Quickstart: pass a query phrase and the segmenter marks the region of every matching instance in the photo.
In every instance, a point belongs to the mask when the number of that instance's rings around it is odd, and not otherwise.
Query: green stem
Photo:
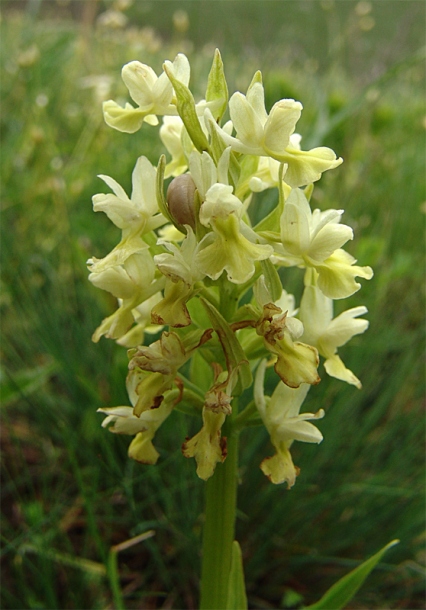
[[[238,433],[233,433],[227,439],[227,456],[223,464],[218,464],[213,475],[206,483],[205,508],[205,518],[203,538],[200,610],[222,610],[226,609],[228,590],[228,582],[231,565],[232,544],[235,536],[235,523],[237,496],[238,440]],[[228,420],[223,429],[224,436],[230,432],[232,422]],[[234,397],[233,406],[233,412],[229,419],[237,416],[237,402]]]
[[[114,601],[114,605],[117,610],[125,610],[125,607],[122,594],[118,569],[117,558],[117,552],[113,547],[110,551],[108,558],[107,567],[108,576],[113,596]]]
[[[257,408],[254,401],[251,401],[244,410],[239,413],[233,421],[232,429],[234,432],[238,432],[244,428],[249,422],[257,413]],[[253,422],[257,425],[258,421]],[[258,422],[261,423],[261,421]]]
[[[224,274],[219,278],[220,296],[219,311],[222,315],[228,322],[232,320],[237,308],[239,298],[238,296],[238,292],[235,287],[235,285],[229,284],[231,283],[225,279]]]

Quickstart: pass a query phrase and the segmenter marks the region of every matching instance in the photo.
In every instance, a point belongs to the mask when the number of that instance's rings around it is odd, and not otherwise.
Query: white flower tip
[[[234,104],[239,102],[244,104],[248,103],[245,95],[238,91],[237,90],[231,97],[229,101],[229,105],[231,109],[234,107]]]
[[[171,74],[174,75],[173,65],[171,61],[169,60],[165,60],[162,66],[164,71],[168,76],[171,72]]]
[[[122,68],[122,74],[124,71],[124,73],[130,70],[134,70],[133,71],[142,65],[139,61],[133,60],[133,61],[126,63]]]
[[[188,60],[188,59],[185,54],[181,53],[178,53],[175,58],[174,61],[175,62],[182,62],[189,63]]]
[[[127,84],[126,81],[129,77],[132,78],[136,77],[137,79],[147,80],[153,84],[157,77],[153,69],[149,66],[141,63],[141,62],[135,60],[130,62],[129,62],[123,66],[121,73],[124,82]]]
[[[365,275],[360,277],[364,277],[364,278],[369,280],[370,279],[374,276],[374,272],[372,268],[368,266],[367,266],[363,268],[365,273]]]
[[[302,103],[293,99],[289,98],[287,99],[283,99],[276,103],[277,106],[281,108],[289,108],[302,111],[303,107]]]

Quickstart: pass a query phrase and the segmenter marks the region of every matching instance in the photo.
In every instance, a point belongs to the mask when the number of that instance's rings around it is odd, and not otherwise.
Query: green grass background
[[[294,460],[302,469],[294,489],[272,486],[257,467],[271,449],[266,431],[255,429],[243,432],[237,532],[243,551],[250,608],[294,608],[314,601],[340,576],[395,537],[401,539],[347,608],[351,609],[424,608],[424,391],[423,362],[425,162],[424,3],[415,1],[178,1],[136,2],[121,12],[129,21],[121,29],[102,24],[101,15],[115,6],[109,2],[2,1],[1,6],[1,130],[2,278],[0,303],[2,318],[2,608],[94,609],[119,607],[113,593],[118,575],[107,567],[110,547],[152,529],[156,536],[117,553],[118,574],[126,608],[197,608],[204,483],[196,477],[194,464],[180,455],[181,441],[194,431],[193,422],[174,412],[155,438],[162,457],[156,467],[143,467],[126,459],[128,441],[102,431],[97,407],[127,404],[124,383],[127,359],[125,350],[104,339],[95,346],[89,338],[101,319],[114,309],[113,300],[87,282],[86,258],[105,255],[118,240],[118,232],[104,216],[92,213],[91,196],[104,189],[96,174],[110,174],[128,189],[135,158],[145,153],[155,164],[161,151],[155,130],[146,126],[133,137],[107,128],[102,119],[101,99],[127,97],[120,76],[121,65],[136,58],[160,71],[162,61],[184,50],[192,64],[192,87],[201,98],[214,47],[221,48],[230,91],[245,90],[256,68],[263,71],[268,107],[285,96],[300,100],[306,109],[298,126],[305,148],[320,144],[331,146],[346,162],[337,170],[327,173],[315,189],[315,206],[345,208],[344,222],[355,228],[356,240],[348,246],[361,265],[372,264],[376,276],[339,308],[366,304],[371,328],[340,351],[346,364],[363,380],[362,391],[326,377],[310,394],[305,410],[326,409],[326,418],[319,424],[325,438],[321,446],[294,445]],[[172,19],[177,10],[185,10],[190,20],[187,32],[178,31]],[[297,293],[296,276],[289,272],[285,284]]]

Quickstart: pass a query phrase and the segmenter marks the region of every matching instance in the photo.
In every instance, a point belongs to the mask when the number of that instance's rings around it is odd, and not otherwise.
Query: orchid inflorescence
[[[298,472],[289,450],[293,440],[318,443],[323,437],[312,421],[323,417],[324,411],[299,413],[309,388],[320,381],[317,371],[321,354],[327,374],[360,388],[360,380],[342,363],[337,349],[368,327],[363,306],[354,307],[333,318],[333,300],[352,296],[360,287],[355,278],[371,279],[371,267],[362,267],[341,247],[354,236],[351,228],[340,222],[344,210],[311,210],[310,201],[314,184],[324,172],[343,163],[329,147],[301,150],[301,136],[294,132],[303,104],[292,99],[279,100],[267,114],[261,72],[256,72],[245,95],[237,91],[229,98],[220,52],[216,51],[208,79],[205,99],[196,103],[189,88],[190,66],[187,57],[179,53],[173,62],[166,60],[159,78],[151,67],[134,60],[123,67],[122,77],[136,106],[127,103],[124,108],[110,100],[103,104],[105,123],[122,132],[135,133],[146,123],[153,127],[162,119],[159,135],[172,160],[162,155],[156,168],[144,155],[137,160],[132,176],[131,198],[112,177],[99,176],[113,192],[93,196],[94,211],[103,211],[122,232],[119,244],[104,258],[88,260],[91,283],[118,298],[118,309],[102,322],[92,337],[96,342],[104,335],[129,349],[128,395],[132,405],[98,409],[107,415],[102,425],[117,433],[135,435],[129,447],[129,456],[142,463],[155,464],[159,455],[152,442],[158,428],[173,410],[194,414],[203,421],[199,433],[182,443],[183,455],[196,459],[198,477],[207,480],[226,457],[226,439],[221,432],[224,422],[232,415],[236,397],[252,387],[252,398],[238,416],[230,419],[235,428],[258,422],[265,424],[276,454],[263,460],[260,467],[273,483],[294,484]],[[303,268],[304,288],[299,309],[295,307],[295,298],[284,289],[281,281],[287,267]],[[260,205],[255,194],[268,189],[277,190],[276,205],[253,227],[249,208]],[[271,396],[265,395],[264,380],[269,368],[268,383],[274,375],[276,387]],[[160,337],[149,345],[144,345],[152,334]],[[222,122],[228,108],[230,120]]]

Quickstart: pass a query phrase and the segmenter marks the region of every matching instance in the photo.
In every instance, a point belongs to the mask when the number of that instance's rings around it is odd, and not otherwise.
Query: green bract
[[[336,350],[368,327],[363,306],[351,308],[333,319],[333,299],[345,299],[361,287],[354,278],[371,279],[371,267],[360,267],[342,247],[353,238],[352,228],[340,223],[343,209],[311,210],[310,201],[314,184],[325,170],[336,168],[342,161],[330,148],[320,147],[304,152],[300,147],[301,136],[294,131],[303,109],[301,102],[289,99],[278,100],[267,114],[261,73],[256,72],[245,94],[236,92],[229,98],[221,55],[216,50],[207,82],[205,100],[196,101],[189,87],[190,68],[188,59],[180,53],[173,62],[166,60],[160,77],[149,67],[135,60],[123,67],[122,76],[136,107],[128,104],[123,108],[110,100],[103,105],[106,124],[126,133],[153,128],[162,120],[159,135],[171,159],[161,156],[156,168],[143,155],[137,161],[132,178],[133,188],[130,198],[112,177],[99,176],[113,192],[93,196],[94,211],[103,211],[121,231],[120,243],[103,259],[89,259],[90,282],[118,298],[118,309],[102,322],[93,337],[96,342],[103,334],[130,349],[127,385],[131,405],[101,409],[112,432],[134,435],[128,455],[140,462],[154,464],[160,456],[152,443],[156,431],[173,410],[192,414],[200,420],[200,431],[189,439],[176,439],[186,457],[195,457],[199,478],[208,479],[227,455],[227,442],[221,427],[227,422],[227,435],[232,434],[234,397],[242,395],[240,406],[248,405],[235,420],[235,431],[245,424],[263,423],[270,435],[276,454],[260,461],[262,470],[273,483],[294,484],[299,470],[293,463],[289,448],[294,441],[319,443],[323,436],[310,421],[324,417],[321,408],[316,414],[299,412],[310,387],[320,382],[318,371],[321,356],[328,374],[360,388],[360,380],[344,366]],[[250,208],[261,205],[255,195],[270,188],[276,191],[276,207],[253,227]],[[299,311],[292,296],[284,289],[286,267],[299,267],[304,288]],[[264,392],[265,373],[276,389],[269,398]]]

